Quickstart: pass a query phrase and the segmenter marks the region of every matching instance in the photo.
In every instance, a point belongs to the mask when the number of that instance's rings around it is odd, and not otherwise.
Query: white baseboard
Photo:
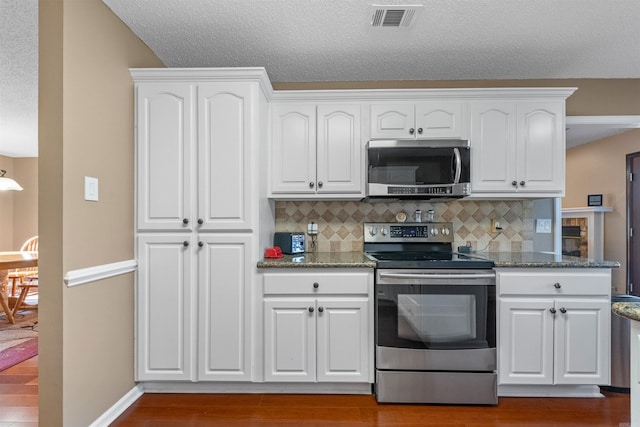
[[[128,408],[139,398],[144,394],[144,388],[142,384],[138,384],[133,388],[117,402],[90,425],[89,427],[107,427],[114,421]]]
[[[372,394],[372,384],[368,383],[256,383],[215,382],[179,382],[168,381],[164,382],[144,382],[144,393],[255,393],[276,394],[281,393],[320,394]]]
[[[593,385],[498,385],[498,396],[505,397],[554,397],[577,398],[601,398],[605,396],[600,393],[600,387]]]

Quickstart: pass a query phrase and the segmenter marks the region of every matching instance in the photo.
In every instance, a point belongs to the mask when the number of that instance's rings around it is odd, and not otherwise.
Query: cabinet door
[[[373,347],[368,338],[369,315],[367,298],[342,298],[338,299],[322,298],[317,301],[317,370],[318,382],[366,382],[370,380],[369,352]]]
[[[255,197],[252,197],[250,174],[253,140],[258,129],[252,121],[252,110],[256,101],[251,83],[203,83],[198,86],[198,210],[198,230],[230,230],[249,231],[255,226],[252,214]]]
[[[370,129],[371,133],[370,137],[373,139],[396,138],[400,138],[404,139],[416,137],[415,124],[415,109],[413,103],[403,103],[399,104],[372,104],[370,108]]]
[[[471,186],[473,192],[492,192],[513,193],[517,190],[516,173],[516,103],[492,102],[472,103],[471,110]]]
[[[316,378],[316,341],[315,326],[316,322],[315,299],[311,298],[270,298],[264,300],[265,330],[265,381],[284,382],[314,382]]]
[[[610,301],[606,300],[601,301],[572,299],[570,300],[556,300],[555,331],[555,345],[556,349],[555,364],[555,384],[596,384],[607,385],[610,380]]]
[[[137,228],[141,230],[191,230],[192,220],[192,195],[193,187],[191,171],[195,133],[192,128],[193,118],[193,86],[181,83],[137,84],[136,91],[136,192]]]
[[[314,105],[275,105],[272,109],[272,124],[273,128],[271,170],[272,184],[271,182],[272,193],[286,193],[315,194],[316,190],[316,113]]]
[[[553,337],[553,314],[549,311],[553,306],[553,299],[519,298],[503,298],[499,303],[500,326],[499,333],[498,379],[500,384],[553,384],[553,364],[554,360]]]
[[[518,191],[535,192],[553,192],[564,193],[565,138],[564,117],[564,103],[541,103],[531,102],[518,104],[518,154],[517,171]]]
[[[458,102],[422,102],[415,105],[416,125],[416,129],[417,137],[432,138],[467,138],[466,132],[467,126],[466,122],[468,118],[466,104]]]
[[[195,341],[195,314],[192,266],[193,242],[190,234],[181,234],[159,235],[142,235],[138,240],[138,274],[136,291],[137,311],[137,329],[136,344],[137,348],[136,373],[136,380],[193,380],[193,348]]]
[[[198,380],[249,381],[251,373],[250,355],[251,351],[251,319],[250,300],[252,270],[251,265],[251,239],[250,235],[234,234],[215,234],[201,233],[198,238],[198,266],[199,352]]]
[[[363,194],[362,175],[362,155],[363,147],[361,139],[361,107],[357,105],[322,105],[317,107],[317,193],[346,193]]]

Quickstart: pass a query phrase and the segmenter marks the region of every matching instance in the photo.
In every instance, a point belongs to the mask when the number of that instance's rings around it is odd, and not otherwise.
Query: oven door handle
[[[449,274],[445,273],[387,273],[379,272],[379,278],[413,279],[472,279],[476,278],[491,279],[495,279],[495,273],[453,273]]]

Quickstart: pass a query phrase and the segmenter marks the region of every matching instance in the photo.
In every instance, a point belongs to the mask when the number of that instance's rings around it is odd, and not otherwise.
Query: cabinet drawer
[[[369,294],[369,287],[370,275],[366,273],[324,273],[320,274],[308,273],[270,273],[264,275],[263,279],[264,287],[264,294],[307,294],[311,295],[334,294]]]
[[[498,291],[500,295],[550,295],[554,296],[569,295],[609,295],[611,285],[610,272],[598,270],[588,272],[572,272],[560,271],[530,272],[499,272],[497,277]]]

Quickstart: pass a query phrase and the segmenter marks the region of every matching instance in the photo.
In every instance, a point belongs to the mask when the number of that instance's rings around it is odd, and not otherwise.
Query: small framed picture
[[[587,205],[591,207],[594,206],[602,206],[603,198],[602,194],[591,194],[593,195],[588,195],[588,203]]]

